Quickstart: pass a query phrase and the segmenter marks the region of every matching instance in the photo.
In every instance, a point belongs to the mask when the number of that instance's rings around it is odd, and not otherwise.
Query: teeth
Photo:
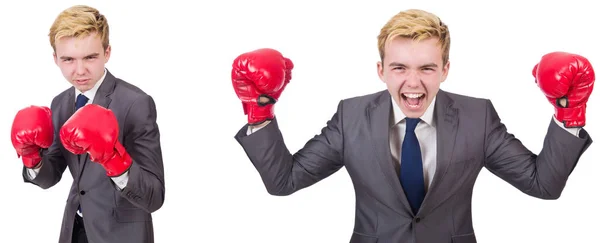
[[[421,93],[404,93],[404,95],[408,98],[419,98],[424,95]]]

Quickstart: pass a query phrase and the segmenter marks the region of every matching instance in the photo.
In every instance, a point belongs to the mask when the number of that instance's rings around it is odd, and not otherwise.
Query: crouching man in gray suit
[[[409,10],[398,13],[382,28],[378,40],[381,60],[378,64],[378,75],[387,86],[387,91],[341,100],[336,112],[319,134],[307,142],[303,148],[293,154],[288,151],[274,114],[274,105],[291,78],[291,61],[277,53],[260,50],[243,54],[234,61],[232,73],[233,85],[248,117],[248,123],[235,136],[260,175],[268,192],[274,195],[288,195],[314,184],[345,166],[354,185],[356,197],[355,226],[349,242],[358,243],[391,242],[398,243],[476,243],[471,216],[471,200],[474,183],[481,169],[485,168],[528,195],[544,199],[558,199],[569,176],[582,154],[593,141],[583,128],[585,124],[585,105],[593,87],[594,72],[586,59],[578,55],[557,52],[544,55],[533,71],[536,82],[557,112],[550,118],[543,148],[539,154],[534,154],[506,130],[490,100],[464,96],[440,90],[440,84],[447,78],[449,67],[450,34],[447,26],[434,14],[419,10]]]
[[[93,243],[154,243],[152,218],[150,214],[162,207],[165,195],[165,187],[159,129],[156,122],[157,112],[153,98],[138,88],[112,75],[104,66],[110,57],[109,30],[106,18],[95,9],[87,6],[75,6],[63,11],[56,19],[50,30],[50,42],[54,52],[54,60],[66,79],[73,85],[53,99],[50,108],[41,106],[29,106],[19,111],[14,120],[11,134],[12,142],[24,164],[23,179],[46,190],[58,183],[67,167],[73,177],[73,183],[66,203],[59,243]]]

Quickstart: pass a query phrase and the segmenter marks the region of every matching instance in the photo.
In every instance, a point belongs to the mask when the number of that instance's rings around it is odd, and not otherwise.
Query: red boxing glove
[[[35,168],[42,159],[40,152],[40,150],[50,147],[53,141],[54,131],[52,121],[52,112],[48,107],[38,106],[30,106],[18,111],[14,119],[11,131],[11,140],[19,158],[20,156],[25,167],[30,168]]]
[[[567,127],[583,127],[586,123],[586,104],[592,92],[595,79],[595,74],[591,65],[587,59],[579,55],[563,52],[553,52],[544,55],[539,63],[535,65],[532,72],[537,84],[547,98],[555,106],[555,118]],[[564,105],[560,103],[563,99],[566,101]]]
[[[83,107],[78,110],[65,122],[60,131],[60,139],[66,149],[75,154],[82,154],[88,151],[91,161],[98,163],[103,166],[106,171],[107,176],[114,177],[124,174],[130,167],[132,163],[132,159],[122,145],[118,142],[119,129],[117,120],[112,111],[95,104],[91,104]]]
[[[242,102],[244,113],[247,116],[249,125],[256,125],[275,118],[274,105],[278,100],[281,94],[291,79],[291,72],[294,66],[291,60],[282,56],[281,52],[271,49],[265,48],[242,54],[234,60],[231,76],[234,89],[238,97]],[[268,102],[260,102],[261,97],[268,99]]]

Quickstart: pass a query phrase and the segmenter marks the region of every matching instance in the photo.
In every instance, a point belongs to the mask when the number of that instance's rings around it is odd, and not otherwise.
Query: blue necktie
[[[420,147],[415,132],[416,125],[422,120],[418,118],[406,118],[406,131],[402,147],[401,155],[400,178],[401,183],[412,210],[416,214],[420,207],[425,195],[425,189],[422,160]]]
[[[76,102],[76,111],[87,104],[88,100],[89,100],[85,95],[81,94],[80,93],[77,97]],[[80,155],[77,155],[78,159],[80,158]]]
[[[77,97],[76,102],[76,110],[77,110],[82,107],[88,102],[88,98],[84,95],[83,94],[79,94]]]
[[[82,107],[87,103],[89,99],[84,95],[83,94],[79,94],[77,97],[76,102],[76,110],[77,110]],[[80,205],[77,210],[81,213],[82,211]],[[77,158],[79,159],[80,157],[78,154]]]

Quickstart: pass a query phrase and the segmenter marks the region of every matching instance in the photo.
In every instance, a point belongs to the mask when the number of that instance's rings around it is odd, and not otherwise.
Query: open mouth
[[[419,109],[423,104],[425,100],[426,96],[424,93],[401,93],[401,97],[405,106],[411,109]]]

